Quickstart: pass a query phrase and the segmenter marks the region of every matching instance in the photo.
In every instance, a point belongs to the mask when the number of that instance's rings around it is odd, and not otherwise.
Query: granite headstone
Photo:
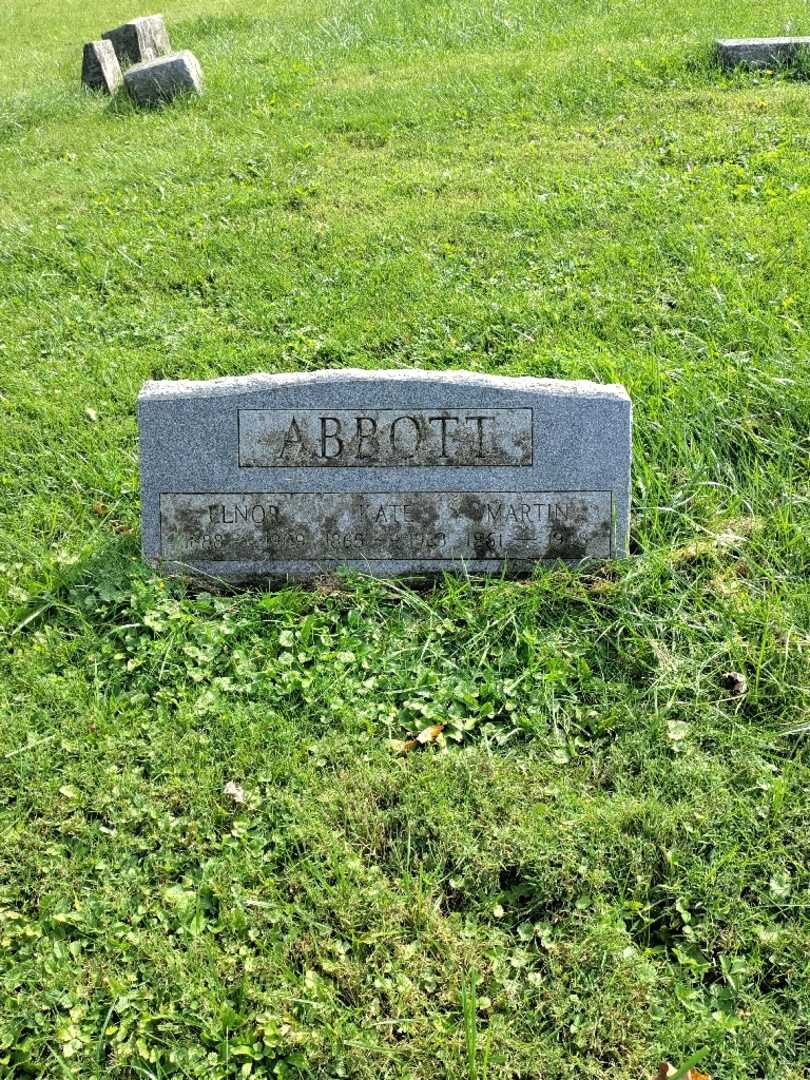
[[[111,41],[103,40],[86,43],[83,50],[82,74],[81,78],[82,84],[93,90],[98,90],[110,94],[114,94],[122,82],[122,74],[119,62]]]
[[[741,66],[757,68],[777,67],[793,63],[801,51],[807,51],[810,46],[810,37],[777,37],[773,38],[725,39],[717,40],[715,44],[718,59],[721,65],[727,68]]]
[[[152,15],[137,18],[102,34],[102,38],[111,42],[121,65],[135,64],[171,53],[171,44],[162,15]]]
[[[458,570],[526,572],[534,563],[624,557],[629,531],[631,402],[620,385],[414,370],[368,371],[350,369],[301,374],[257,375],[201,381],[155,381],[145,383],[138,401],[144,557],[161,570],[233,581],[319,574],[344,566],[380,575]]]
[[[188,49],[180,52],[150,60],[132,66],[124,73],[124,82],[131,99],[140,107],[153,107],[169,101],[183,93],[201,94],[203,86],[202,70],[196,57]]]

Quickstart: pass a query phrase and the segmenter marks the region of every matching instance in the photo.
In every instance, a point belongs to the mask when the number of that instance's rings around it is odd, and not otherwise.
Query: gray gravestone
[[[106,40],[102,40],[84,44],[82,71],[82,84],[93,90],[100,90],[109,94],[114,94],[120,85],[122,80],[121,68],[112,43]]]
[[[794,61],[801,51],[810,48],[810,37],[781,37],[779,38],[722,39],[716,42],[716,49],[719,62],[725,67],[745,66],[758,68],[785,65]]]
[[[146,382],[138,398],[144,557],[161,569],[233,580],[323,573],[344,565],[378,575],[431,572],[449,569],[528,571],[535,562],[625,556],[629,530],[631,402],[623,386],[418,370],[366,371],[352,369],[289,375],[256,375],[199,382],[174,381]]]
[[[102,38],[111,41],[121,65],[136,64],[170,53],[171,45],[162,15],[153,15],[138,18],[102,34]]]
[[[178,95],[184,93],[193,93],[200,94],[202,90],[202,70],[194,54],[187,50],[162,57],[132,66],[124,73],[124,82],[131,99],[140,107],[152,107],[171,100]]]

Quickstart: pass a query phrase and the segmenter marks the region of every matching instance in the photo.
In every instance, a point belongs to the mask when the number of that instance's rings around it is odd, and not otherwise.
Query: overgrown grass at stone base
[[[810,1071],[810,939],[807,826],[810,606],[808,543],[810,92],[805,69],[725,74],[710,62],[713,37],[810,32],[792,3],[530,3],[526,0],[285,4],[183,0],[163,8],[176,47],[195,51],[207,73],[207,96],[144,115],[79,90],[80,44],[137,12],[110,0],[34,5],[6,0],[0,39],[0,624],[0,1076],[31,1077],[599,1078],[641,1078],[698,1054],[714,1080],[800,1080]],[[139,558],[135,398],[142,380],[350,366],[447,368],[624,382],[634,400],[633,558],[620,564],[539,571],[529,580],[442,578],[429,585],[341,576],[310,587],[203,592],[152,577]],[[414,734],[440,725],[440,738],[402,754]]]

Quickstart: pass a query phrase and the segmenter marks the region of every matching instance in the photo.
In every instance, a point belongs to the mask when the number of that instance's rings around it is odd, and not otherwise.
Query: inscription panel
[[[234,493],[161,493],[160,498],[160,546],[162,559],[178,563],[338,563],[405,559],[415,564],[442,561],[525,561],[611,557],[612,511],[611,492],[522,492]]]
[[[533,462],[532,408],[489,408],[423,409],[404,406],[398,409],[370,409],[330,410],[238,409],[238,450],[240,467],[284,467],[463,466],[531,466]]]

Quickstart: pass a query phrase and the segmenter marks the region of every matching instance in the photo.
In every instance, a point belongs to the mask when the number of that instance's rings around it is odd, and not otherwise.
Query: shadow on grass
[[[507,566],[495,573],[469,573],[462,565],[458,571],[441,571],[382,578],[351,569],[337,568],[312,577],[269,576],[234,582],[211,575],[203,575],[189,566],[188,573],[162,574],[142,559],[139,533],[110,538],[83,559],[67,567],[52,568],[46,580],[35,587],[29,599],[11,614],[9,640],[37,629],[44,621],[62,616],[98,630],[114,621],[119,610],[129,603],[139,582],[143,588],[160,577],[174,597],[231,596],[255,599],[267,610],[317,606],[319,601],[339,596],[348,602],[372,592],[399,606],[420,605],[443,593],[469,588],[482,589],[497,585],[528,587],[542,580],[547,584],[557,580],[564,596],[575,583],[576,588],[598,581],[615,581],[633,560],[607,562],[595,559],[573,566],[561,561],[513,571]]]

